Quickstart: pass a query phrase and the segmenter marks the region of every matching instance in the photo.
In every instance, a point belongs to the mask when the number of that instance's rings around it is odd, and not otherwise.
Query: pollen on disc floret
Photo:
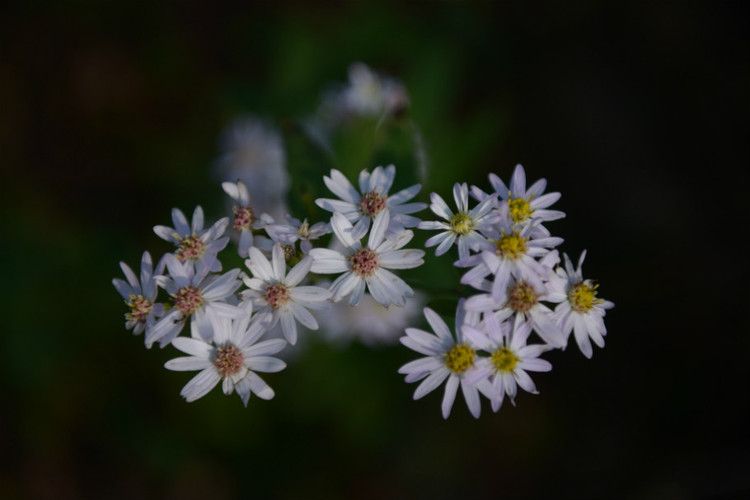
[[[497,372],[504,373],[512,373],[515,369],[517,364],[520,359],[509,347],[502,347],[492,353],[491,358],[492,364]]]
[[[522,236],[516,232],[512,232],[508,234],[504,234],[495,242],[497,255],[502,258],[512,260],[516,260],[522,257],[527,252],[527,245],[526,245],[528,238]]]
[[[278,309],[289,301],[291,294],[288,287],[279,283],[280,284],[269,285],[266,289],[264,297],[268,304],[274,309]]]
[[[474,222],[471,217],[467,214],[459,212],[450,220],[451,227],[454,233],[461,236],[468,234],[474,229]]]
[[[369,248],[363,248],[356,251],[349,259],[352,272],[362,277],[367,277],[373,275],[378,268],[378,258],[375,251]]]
[[[597,304],[603,303],[603,300],[596,298],[598,285],[591,285],[583,281],[580,281],[571,287],[568,293],[568,300],[572,309],[582,314],[586,313]]]
[[[200,238],[195,235],[189,235],[181,239],[179,245],[176,255],[180,262],[184,262],[187,260],[198,260],[204,252],[206,248],[206,243]]]
[[[222,378],[230,377],[240,372],[243,367],[244,361],[244,357],[241,350],[231,343],[218,349],[218,351],[213,360],[214,366]]]
[[[127,320],[133,320],[141,323],[145,323],[150,312],[153,306],[153,302],[140,295],[130,294],[129,299],[126,303],[131,310],[131,311],[125,314]]]
[[[185,316],[188,316],[200,308],[204,301],[200,288],[195,286],[187,286],[178,290],[175,295],[174,298],[175,307],[184,313]]]
[[[235,218],[233,224],[234,229],[238,231],[242,231],[244,229],[251,229],[254,221],[254,214],[253,207],[249,205],[245,206],[241,206],[233,208],[233,213],[235,214]]]
[[[524,222],[530,219],[535,210],[532,208],[530,203],[524,198],[518,198],[514,199],[508,199],[508,203],[510,216],[514,223],[519,224]]]
[[[381,195],[381,190],[372,190],[362,195],[359,205],[359,210],[363,215],[373,217],[383,210],[387,204],[387,195]]]
[[[539,296],[534,287],[529,283],[525,281],[519,281],[508,288],[508,299],[507,306],[516,313],[527,313],[539,302]]]
[[[460,374],[464,372],[473,365],[476,353],[476,351],[466,343],[461,343],[455,345],[445,353],[445,363],[449,370],[456,374]]]

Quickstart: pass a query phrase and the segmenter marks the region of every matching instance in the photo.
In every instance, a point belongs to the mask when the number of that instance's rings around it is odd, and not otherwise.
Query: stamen
[[[514,223],[521,223],[530,218],[534,211],[531,207],[530,203],[525,198],[519,198],[515,199],[508,199],[510,215]]]
[[[244,358],[242,352],[234,344],[229,344],[220,348],[214,358],[213,363],[222,378],[226,378],[236,374],[243,368]]]
[[[458,213],[451,219],[451,225],[454,232],[459,235],[464,235],[470,233],[473,229],[474,223],[470,216],[464,213]]]
[[[511,373],[515,368],[520,358],[516,355],[507,347],[502,347],[490,355],[492,362],[498,372]]]
[[[376,252],[368,248],[362,248],[353,254],[350,258],[350,263],[351,271],[362,277],[367,277],[373,274],[378,268],[379,264]]]
[[[573,310],[583,314],[587,313],[594,305],[602,303],[603,299],[597,299],[596,297],[598,285],[590,286],[580,280],[578,283],[572,286],[568,293],[568,300]]]
[[[154,303],[140,295],[129,294],[129,300],[125,302],[131,310],[130,312],[125,315],[127,320],[131,321],[131,319],[140,323],[145,323]]]
[[[178,290],[174,297],[175,307],[184,313],[187,317],[201,307],[204,301],[200,288],[193,286],[187,286]]]
[[[244,229],[251,229],[254,221],[253,207],[248,205],[249,206],[235,207],[233,210],[235,217],[233,225],[236,231],[241,231]]]
[[[272,308],[277,309],[289,301],[290,297],[290,292],[288,288],[281,284],[277,284],[273,285],[269,285],[266,289],[264,297],[268,303]]]
[[[176,255],[179,261],[183,263],[187,260],[198,260],[203,253],[206,247],[205,242],[200,238],[194,235],[183,237],[180,243]]]
[[[532,285],[524,281],[520,281],[509,288],[508,291],[509,296],[507,306],[512,310],[518,313],[527,313],[534,306],[538,303],[539,298],[538,294]]]
[[[453,373],[458,374],[462,373],[472,366],[475,358],[475,350],[466,343],[454,345],[450,350],[445,353],[445,361],[446,365]]]
[[[526,252],[526,244],[527,238],[521,237],[516,231],[511,233],[502,235],[499,240],[495,241],[497,255],[504,259],[515,260],[521,258]]]
[[[387,196],[381,196],[380,191],[373,190],[362,195],[359,205],[359,210],[363,215],[373,217],[385,208],[387,203]]]

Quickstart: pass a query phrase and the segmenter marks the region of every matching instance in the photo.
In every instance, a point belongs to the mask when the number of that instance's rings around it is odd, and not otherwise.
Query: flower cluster
[[[367,293],[381,307],[395,306],[403,308],[416,292],[392,270],[415,268],[423,263],[424,250],[406,248],[414,233],[405,227],[415,227],[420,221],[409,214],[424,209],[426,204],[407,202],[419,192],[421,186],[415,185],[389,196],[396,170],[393,165],[362,172],[359,177],[362,193],[357,192],[340,171],[333,170],[325,182],[332,192],[346,200],[318,199],[317,204],[332,211],[330,221],[311,224],[288,216],[278,223],[269,213],[258,214],[251,201],[250,191],[241,180],[223,183],[222,187],[232,201],[233,224],[227,216],[206,227],[202,207],[197,207],[190,222],[178,208],[172,211],[173,227],[156,225],[153,232],[175,246],[174,251],[163,256],[154,268],[149,252],[143,254],[140,280],[125,262],[120,264],[127,281],[115,278],[112,282],[127,304],[126,327],[143,334],[146,347],[171,345],[190,356],[171,360],[164,365],[171,370],[201,370],[181,391],[187,401],[194,401],[207,393],[220,381],[225,394],[238,393],[246,405],[252,392],[263,399],[271,399],[275,393],[256,373],[281,371],[287,365],[279,359],[269,356],[298,341],[298,324],[310,330],[319,329],[315,314],[334,303],[346,300],[350,306],[357,306]],[[232,238],[237,243],[237,254],[245,259],[245,268],[224,271],[219,255]],[[310,273],[337,275],[333,281],[321,287],[311,283],[318,278]],[[330,247],[314,247],[332,234]],[[284,339],[273,338],[273,331],[278,324]],[[189,322],[189,336],[180,336]],[[159,290],[163,290],[165,303],[159,301]]]
[[[408,327],[401,340],[404,345],[426,356],[400,367],[408,383],[422,380],[413,397],[419,399],[447,380],[442,407],[443,418],[448,418],[459,384],[471,414],[478,418],[481,409],[479,393],[489,398],[493,411],[498,411],[506,395],[514,405],[518,385],[527,392],[538,393],[528,372],[551,371],[551,363],[539,357],[547,350],[565,348],[572,330],[582,353],[589,358],[593,355],[591,341],[603,348],[606,331],[602,317],[614,304],[597,297],[597,285],[583,277],[581,268],[585,253],[581,255],[576,269],[566,254],[564,267],[559,267],[560,259],[556,247],[563,242],[561,238],[552,236],[542,223],[565,217],[563,212],[547,209],[561,197],[559,193],[544,193],[547,183],[543,178],[527,188],[525,170],[518,164],[507,187],[494,173],[489,178],[494,191],[489,194],[476,187],[470,190],[477,205],[470,209],[469,190],[466,184],[456,184],[452,190],[457,211],[453,212],[438,194],[432,192],[430,209],[444,221],[426,221],[419,224],[418,228],[442,231],[426,241],[428,247],[437,246],[436,255],[443,255],[456,243],[459,259],[454,265],[468,269],[460,281],[479,291],[468,299],[459,301],[454,336],[433,309],[425,308],[423,313],[435,334]],[[527,343],[533,331],[542,343]]]
[[[613,304],[598,297],[598,285],[582,276],[583,252],[576,266],[556,249],[562,242],[543,225],[566,215],[550,208],[560,197],[559,192],[545,193],[545,179],[527,185],[524,168],[517,165],[508,185],[491,173],[491,192],[457,183],[453,189],[454,209],[437,192],[430,195],[430,205],[416,200],[422,186],[417,184],[397,190],[395,165],[362,170],[354,185],[343,172],[333,168],[321,181],[333,197],[308,198],[308,218],[289,215],[286,200],[290,185],[281,135],[259,120],[246,118],[233,125],[225,136],[217,168],[223,190],[228,197],[225,216],[207,224],[202,207],[195,207],[190,221],[177,207],[171,211],[172,226],[156,225],[153,231],[174,247],[154,264],[150,252],[143,253],[139,275],[121,262],[125,278],[112,281],[127,306],[124,325],[136,335],[143,333],[146,348],[171,346],[188,355],[167,361],[165,368],[176,371],[199,371],[180,392],[187,401],[199,400],[221,382],[224,394],[237,393],[246,406],[252,393],[262,399],[272,399],[275,393],[258,374],[282,371],[287,364],[274,356],[322,325],[328,335],[360,336],[365,343],[386,341],[406,331],[400,343],[424,356],[399,368],[408,383],[420,381],[413,398],[421,398],[446,382],[441,413],[449,417],[459,386],[472,416],[480,416],[482,395],[489,400],[493,411],[498,411],[507,395],[513,405],[518,387],[533,394],[538,391],[528,372],[551,371],[551,364],[540,356],[550,349],[565,349],[572,331],[581,352],[589,359],[593,354],[592,342],[602,348],[606,331],[603,318]],[[438,257],[457,247],[458,260],[453,265],[464,270],[460,281],[477,292],[458,301],[453,332],[432,308],[422,310],[433,333],[408,326],[429,297],[429,282],[418,292],[398,274],[423,265],[425,250],[410,247],[415,230],[438,231],[425,241]],[[349,86],[327,97],[328,107],[339,111],[335,127],[356,116],[379,117],[379,123],[406,110],[409,98],[400,82],[381,78],[363,65],[352,65]],[[227,270],[221,254],[231,242],[245,266]],[[429,207],[439,220],[421,221],[416,215]],[[313,221],[316,206],[326,212],[327,220]],[[318,116],[319,135],[328,131]]]

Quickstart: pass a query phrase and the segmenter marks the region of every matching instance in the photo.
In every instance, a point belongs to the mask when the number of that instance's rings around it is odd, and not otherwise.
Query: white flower
[[[164,257],[169,276],[156,276],[157,283],[169,293],[173,301],[173,306],[165,316],[160,319],[146,335],[146,346],[150,348],[154,341],[160,341],[161,348],[170,343],[179,334],[188,318],[192,318],[192,335],[210,341],[213,334],[211,323],[212,317],[236,318],[244,313],[239,307],[224,302],[242,285],[238,278],[240,270],[234,269],[220,276],[210,275],[205,267],[194,268],[186,263],[182,264],[173,255],[169,254]]]
[[[415,227],[420,221],[415,217],[408,215],[422,210],[428,206],[424,203],[406,203],[420,191],[421,185],[417,184],[398,192],[391,196],[387,196],[395,177],[395,165],[390,165],[384,169],[381,165],[377,167],[371,173],[364,169],[360,174],[359,179],[360,194],[340,171],[332,169],[330,177],[324,175],[324,181],[329,190],[338,196],[341,200],[321,198],[316,200],[316,204],[327,211],[343,214],[353,224],[352,237],[357,240],[365,236],[370,227],[371,220],[384,210],[389,209],[391,216],[388,227],[390,233],[397,233],[407,227]]]
[[[214,272],[221,271],[221,264],[216,255],[228,244],[229,238],[225,237],[220,238],[225,231],[229,221],[228,218],[222,218],[209,228],[204,230],[204,215],[201,207],[197,206],[194,211],[191,225],[189,225],[185,216],[177,207],[172,210],[172,218],[175,228],[159,225],[152,229],[160,238],[173,243],[178,247],[174,255],[182,262],[190,262],[196,266],[203,266]]]
[[[553,319],[553,312],[541,302],[548,300],[546,284],[539,286],[528,281],[511,278],[508,288],[503,289],[499,300],[495,300],[494,294],[478,294],[467,299],[466,306],[467,310],[486,313],[494,313],[498,321],[503,321],[514,315],[529,319],[533,328],[545,342],[556,348],[564,348],[566,344],[566,337]]]
[[[497,195],[505,202],[502,206],[504,212],[511,219],[514,224],[527,225],[535,222],[556,220],[565,217],[565,212],[554,210],[547,210],[547,208],[556,202],[561,196],[559,192],[543,194],[546,187],[546,179],[540,179],[534,183],[527,189],[525,170],[519,163],[515,168],[508,188],[495,173],[489,175],[489,180]],[[489,196],[478,188],[472,186],[472,193],[477,199],[482,200]]]
[[[235,120],[225,131],[222,138],[222,155],[217,162],[216,166],[221,180],[230,180],[241,179],[248,188],[254,207],[258,213],[265,212],[276,218],[281,218],[287,211],[285,200],[290,184],[289,176],[286,166],[286,157],[280,133],[255,117],[243,117]]]
[[[453,190],[454,200],[459,211],[454,214],[448,207],[443,198],[436,193],[431,193],[431,202],[430,209],[437,215],[449,222],[427,221],[419,223],[418,228],[429,230],[442,230],[444,231],[428,239],[424,246],[428,247],[437,246],[436,255],[439,256],[447,252],[457,238],[458,240],[459,259],[463,261],[469,257],[469,249],[476,250],[487,244],[487,240],[480,232],[492,230],[492,224],[496,217],[491,213],[497,200],[493,197],[488,197],[471,210],[468,209],[468,188],[466,183],[462,184],[455,183]]]
[[[564,255],[565,269],[558,267],[556,271],[556,279],[551,279],[549,285],[550,289],[549,300],[553,302],[559,302],[554,314],[555,319],[567,338],[573,330],[578,345],[581,351],[587,358],[591,358],[593,354],[590,338],[598,347],[604,347],[604,337],[607,331],[603,319],[607,309],[614,307],[614,303],[596,297],[598,285],[591,280],[583,280],[582,265],[586,255],[585,249],[581,254],[576,269],[566,254]]]
[[[120,261],[120,266],[128,282],[115,278],[112,282],[116,289],[125,300],[126,305],[130,308],[130,312],[125,314],[127,329],[133,329],[133,334],[137,335],[152,328],[157,318],[164,314],[164,305],[155,303],[158,293],[151,256],[147,251],[143,253],[141,264],[140,282],[128,265]],[[156,274],[160,274],[164,268],[163,260],[157,264]]]
[[[498,323],[493,315],[487,315],[484,324],[485,328],[481,330],[468,324],[463,327],[464,335],[482,350],[491,354],[477,361],[477,369],[467,377],[467,383],[478,383],[491,377],[493,390],[499,397],[491,400],[493,411],[498,412],[507,393],[513,405],[517,390],[517,385],[529,393],[538,394],[535,385],[526,371],[544,372],[550,371],[552,367],[548,361],[538,358],[542,353],[549,350],[549,346],[540,344],[528,345],[526,343],[531,331],[531,324],[517,315],[513,323],[512,331],[510,331],[510,322]]]
[[[447,379],[442,404],[442,416],[447,419],[452,409],[458,387],[460,385],[467,405],[472,415],[476,418],[480,417],[481,407],[479,392],[491,399],[495,397],[487,379],[481,380],[474,384],[467,383],[466,378],[476,370],[477,346],[463,335],[462,328],[465,323],[465,314],[462,300],[457,307],[456,324],[456,336],[455,340],[445,322],[430,308],[424,308],[424,315],[436,335],[414,328],[406,328],[406,335],[400,339],[405,346],[426,356],[405,364],[399,369],[399,373],[406,374],[405,382],[409,383],[423,380],[414,392],[414,400],[419,399],[434,390]]]
[[[301,221],[289,215],[285,216],[290,224],[272,223],[266,226],[266,231],[273,241],[288,245],[294,245],[298,240],[300,243],[300,250],[307,255],[312,248],[312,241],[316,240],[322,236],[330,233],[331,229],[329,224],[324,222],[320,222],[310,225],[307,220]]]
[[[399,337],[407,326],[411,325],[420,314],[426,300],[423,294],[416,292],[414,297],[407,301],[404,307],[397,307],[385,308],[366,293],[357,306],[352,306],[344,301],[332,304],[331,309],[328,313],[320,315],[319,320],[322,332],[327,340],[333,343],[346,343],[356,338],[366,345],[372,346],[397,343]]]
[[[305,257],[287,273],[284,252],[279,243],[273,246],[272,264],[256,247],[250,248],[249,257],[245,262],[254,278],[244,278],[244,282],[249,288],[244,294],[245,298],[250,299],[259,307],[257,315],[268,315],[271,319],[269,328],[280,322],[284,336],[290,344],[294,345],[297,340],[297,320],[312,331],[318,329],[318,323],[308,309],[319,310],[327,308],[332,293],[323,288],[314,286],[297,286],[307,275],[313,262],[312,257]]]
[[[388,209],[376,215],[366,248],[352,237],[352,227],[346,217],[338,213],[333,214],[331,223],[335,234],[345,248],[343,253],[331,249],[315,248],[310,251],[310,255],[315,258],[310,271],[324,274],[343,273],[331,284],[332,300],[338,301],[350,294],[349,304],[354,305],[358,304],[364,293],[366,285],[369,292],[378,303],[386,307],[392,304],[403,308],[407,299],[414,296],[413,290],[400,278],[386,269],[407,269],[417,267],[423,263],[424,251],[415,249],[399,250],[411,240],[413,233],[407,229],[394,238],[385,239],[386,230],[389,218]]]
[[[250,201],[250,195],[246,186],[242,180],[238,180],[236,183],[228,182],[222,182],[222,189],[232,198],[235,204],[233,211],[235,216],[233,224],[234,229],[239,232],[240,236],[238,246],[238,252],[241,257],[247,257],[249,248],[254,245],[253,232],[253,228],[259,228],[263,225],[264,221],[259,220]]]
[[[190,356],[172,359],[165,364],[165,368],[176,371],[201,371],[182,388],[181,394],[189,403],[204,396],[221,381],[223,391],[227,396],[236,391],[246,407],[252,392],[262,399],[268,400],[274,398],[274,391],[255,372],[279,372],[287,366],[284,362],[268,355],[277,353],[285,347],[286,343],[283,339],[275,339],[257,342],[268,326],[261,321],[251,320],[251,308],[245,308],[245,314],[240,318],[234,320],[222,319],[215,320],[213,342],[207,342],[200,339],[181,337],[174,339],[172,345]]]
[[[547,280],[552,270],[538,262],[536,258],[543,257],[549,253],[551,248],[560,244],[563,240],[558,237],[531,239],[529,235],[533,230],[534,226],[527,226],[521,230],[511,229],[510,221],[502,220],[497,222],[501,234],[496,240],[492,240],[491,250],[484,248],[481,254],[481,262],[476,257],[465,260],[466,264],[476,263],[476,267],[466,273],[461,279],[461,283],[471,284],[491,273],[494,277],[492,292],[495,299],[499,300],[502,293],[508,286],[511,276],[519,280],[525,280],[540,288],[544,286],[542,281]]]

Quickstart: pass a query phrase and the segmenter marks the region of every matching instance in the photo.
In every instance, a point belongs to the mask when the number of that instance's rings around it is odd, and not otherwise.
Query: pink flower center
[[[178,290],[174,298],[175,307],[184,313],[185,316],[188,316],[197,310],[204,302],[200,288],[193,286],[187,286]]]
[[[527,313],[534,306],[538,303],[539,296],[532,285],[524,281],[521,281],[508,288],[509,295],[507,305],[513,311],[520,313]]]
[[[272,308],[277,309],[290,300],[290,292],[288,288],[281,284],[276,284],[274,285],[269,285],[266,290],[264,297],[268,303]]]
[[[243,368],[244,358],[242,353],[234,344],[229,344],[219,349],[213,361],[215,367],[222,378],[226,378],[236,374]]]
[[[254,220],[253,210],[252,206],[243,206],[241,207],[235,207],[233,210],[235,217],[233,225],[237,231],[241,231],[244,229],[251,229],[251,226]]]
[[[200,238],[194,235],[183,237],[180,243],[176,255],[179,261],[183,263],[187,260],[198,260],[203,253],[206,247],[205,242]]]
[[[140,323],[145,323],[148,315],[152,308],[152,302],[141,295],[129,294],[129,300],[125,302],[131,310],[129,313],[125,313],[128,320],[134,320]]]
[[[379,191],[373,190],[362,195],[359,205],[360,212],[366,216],[375,216],[386,207],[387,200],[387,196],[381,196]]]
[[[365,277],[372,275],[378,268],[378,260],[376,252],[368,248],[362,248],[354,253],[350,258],[351,271],[360,276]]]

